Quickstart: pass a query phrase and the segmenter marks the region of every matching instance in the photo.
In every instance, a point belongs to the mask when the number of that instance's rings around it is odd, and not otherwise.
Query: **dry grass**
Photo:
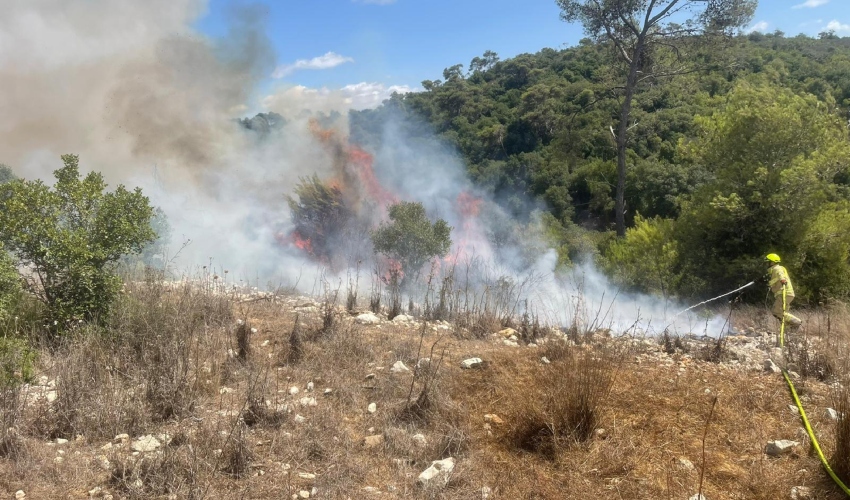
[[[224,297],[185,290],[164,291],[154,281],[131,290],[110,331],[84,331],[41,359],[41,374],[56,382],[56,400],[51,404],[13,392],[1,394],[0,481],[9,492],[24,488],[28,498],[84,498],[97,486],[118,498],[284,498],[316,488],[319,498],[366,498],[365,487],[378,488],[382,498],[448,499],[482,498],[482,488],[489,488],[491,498],[581,499],[594,498],[688,498],[696,494],[703,474],[703,493],[712,500],[789,498],[792,486],[810,486],[815,499],[842,499],[807,448],[782,377],[701,360],[674,338],[660,339],[661,345],[634,344],[647,351],[632,351],[632,343],[577,328],[580,345],[546,336],[531,312],[514,323],[541,347],[508,347],[488,336],[503,327],[494,296],[476,299],[483,317],[480,334],[453,336],[440,324],[356,326],[331,294],[322,296],[319,303],[283,298],[233,306]],[[837,401],[829,386],[813,375],[798,384],[806,407],[826,453],[840,459],[850,424],[828,420],[824,409]],[[808,336],[813,356],[821,345],[838,346],[846,342],[850,316],[837,310],[801,312],[808,326],[792,340]],[[457,466],[443,488],[421,488],[415,479],[433,460],[454,457]],[[120,434],[170,436],[157,451],[133,455],[128,444],[113,439]],[[448,290],[441,310],[439,289],[424,312],[476,320]],[[801,441],[794,454],[773,460],[762,453],[766,442],[777,438]],[[236,316],[256,330],[244,339],[245,362],[239,360],[240,344]],[[769,322],[755,309],[735,312],[741,322]],[[838,347],[828,352],[836,377],[846,373]],[[459,362],[473,356],[487,361],[483,369],[462,370]],[[412,371],[393,373],[389,367],[401,360]],[[718,400],[706,435],[706,419],[715,396]],[[499,311],[511,310],[512,302],[504,300]],[[69,439],[67,444],[54,444],[57,437]]]

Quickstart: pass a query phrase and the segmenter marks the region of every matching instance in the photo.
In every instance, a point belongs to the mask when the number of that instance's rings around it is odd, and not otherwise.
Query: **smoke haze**
[[[0,24],[0,162],[11,165],[19,176],[49,180],[63,153],[80,154],[81,168],[102,171],[109,182],[138,186],[167,214],[173,233],[173,251],[186,239],[193,242],[180,253],[182,266],[204,265],[212,258],[214,266],[231,271],[231,276],[254,282],[290,283],[299,278],[310,288],[320,267],[294,248],[281,248],[275,237],[292,226],[285,199],[299,178],[313,174],[325,179],[337,174],[336,156],[310,132],[308,121],[317,112],[341,111],[374,105],[389,92],[410,89],[361,83],[336,90],[306,88],[282,84],[269,95],[258,95],[258,83],[273,73],[276,63],[273,48],[265,36],[264,11],[259,6],[234,9],[226,36],[210,39],[192,29],[192,23],[206,11],[202,0],[89,0],[81,3],[62,0],[6,0]],[[528,296],[558,321],[569,321],[580,295],[586,310],[607,309],[606,303],[618,295],[608,281],[591,267],[577,268],[571,287],[552,278],[555,263],[554,250],[530,257],[512,245],[493,247],[488,236],[494,229],[478,215],[485,212],[489,220],[509,220],[496,204],[475,190],[457,153],[435,143],[412,145],[391,121],[385,124],[380,148],[375,153],[375,175],[397,198],[423,202],[430,214],[444,218],[454,227],[455,255],[493,260],[494,273],[522,278],[529,271],[545,277]],[[650,297],[619,297],[612,317],[619,326],[632,324],[639,315],[646,323],[658,324],[670,314],[665,305]],[[283,126],[265,137],[239,126],[233,119],[261,111],[275,111],[287,119]],[[348,126],[344,113],[331,126],[344,137]],[[695,327],[680,320],[676,326],[684,331],[704,331]]]

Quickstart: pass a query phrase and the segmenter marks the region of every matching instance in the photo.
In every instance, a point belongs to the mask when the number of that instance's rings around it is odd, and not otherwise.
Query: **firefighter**
[[[780,263],[781,259],[776,253],[770,253],[764,259],[768,266],[768,284],[775,297],[772,314],[782,322],[783,314],[786,325],[794,327],[798,327],[802,324],[802,320],[789,313],[790,305],[795,296],[793,287],[787,271]]]

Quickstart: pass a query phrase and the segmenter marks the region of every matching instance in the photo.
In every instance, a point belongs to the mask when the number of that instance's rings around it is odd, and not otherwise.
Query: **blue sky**
[[[582,27],[561,22],[555,0],[261,0],[267,8],[267,33],[275,47],[278,69],[264,83],[262,92],[279,85],[299,85],[311,88],[337,89],[358,84],[373,84],[384,90],[394,85],[404,89],[419,87],[423,79],[440,79],[443,68],[459,63],[467,65],[471,59],[487,50],[494,50],[504,59],[525,52],[535,52],[545,47],[559,48],[576,44],[582,36]],[[850,8],[845,0],[762,0],[750,29],[769,33],[778,28],[790,36],[800,33],[814,35],[826,29],[832,29],[841,36],[850,36]],[[233,6],[244,2],[236,0],[211,0],[206,14],[195,24],[201,32],[213,36],[224,33]]]

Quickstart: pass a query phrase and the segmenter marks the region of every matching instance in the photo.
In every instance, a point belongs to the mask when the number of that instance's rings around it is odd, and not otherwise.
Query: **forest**
[[[850,297],[850,143],[847,130],[850,105],[850,40],[826,31],[815,38],[804,35],[789,37],[780,32],[737,35],[721,45],[693,43],[689,71],[646,79],[635,92],[629,131],[624,211],[627,228],[624,237],[615,237],[614,218],[617,153],[613,136],[621,100],[621,65],[611,46],[584,39],[576,46],[560,50],[550,48],[504,60],[489,50],[469,63],[446,67],[440,79],[422,81],[423,91],[394,95],[376,109],[350,112],[352,142],[379,149],[386,122],[396,123],[411,141],[436,142],[456,151],[478,188],[488,193],[510,214],[528,225],[541,225],[549,244],[558,249],[561,265],[591,258],[627,289],[683,297],[700,297],[723,291],[730,284],[761,278],[765,253],[778,252],[798,283],[798,295],[811,303]]]

